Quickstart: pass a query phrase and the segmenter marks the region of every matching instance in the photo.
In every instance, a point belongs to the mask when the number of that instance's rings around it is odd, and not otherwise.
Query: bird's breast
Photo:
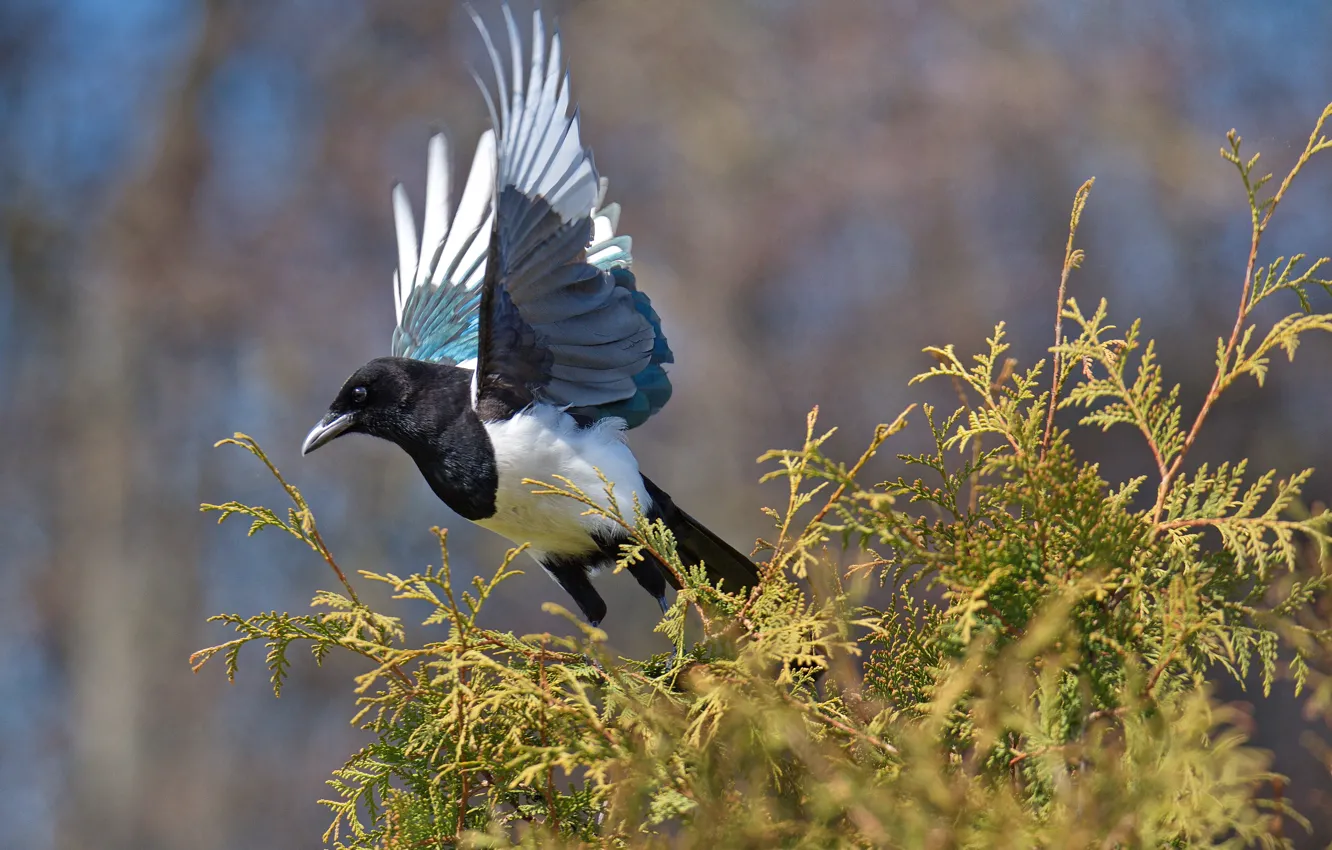
[[[569,496],[536,493],[545,488],[524,481],[540,481],[560,489],[570,489],[566,480],[600,507],[609,511],[611,503],[603,477],[609,482],[621,515],[630,523],[634,522],[635,498],[644,514],[652,507],[633,454],[624,440],[622,421],[609,419],[584,428],[560,408],[538,404],[506,420],[484,423],[495,455],[498,478],[495,514],[476,522],[518,544],[529,542],[538,561],[542,554],[573,556],[597,550],[603,540],[624,536],[623,528],[613,520],[589,511],[588,506]]]

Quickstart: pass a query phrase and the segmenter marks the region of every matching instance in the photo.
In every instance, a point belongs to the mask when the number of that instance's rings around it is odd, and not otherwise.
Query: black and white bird
[[[527,54],[508,5],[503,8],[509,52],[508,70],[488,29],[473,15],[493,66],[497,94],[481,84],[495,126],[481,137],[457,208],[450,219],[448,160],[444,136],[430,139],[424,217],[419,242],[411,207],[401,184],[392,193],[399,259],[394,288],[397,321],[390,356],[372,360],[353,374],[303,444],[303,455],[346,433],[362,433],[392,441],[410,455],[436,495],[458,514],[517,543],[530,543],[530,553],[596,626],[606,617],[606,606],[588,577],[614,564],[628,532],[608,518],[590,514],[574,499],[535,493],[525,479],[552,482],[562,475],[603,506],[608,506],[604,475],[622,512],[631,517],[635,498],[647,518],[660,519],[672,530],[685,563],[704,563],[710,580],[731,591],[754,586],[760,577],[752,562],[677,507],[666,493],[642,475],[624,433],[660,410],[672,391],[662,364],[674,362],[656,314],[631,273],[631,239],[615,233],[620,209],[603,203],[606,186],[581,140],[577,109],[572,109],[558,31],[548,38],[539,12],[533,14],[531,55]],[[650,556],[628,567],[630,574],[667,609],[666,586],[679,587],[674,574]]]

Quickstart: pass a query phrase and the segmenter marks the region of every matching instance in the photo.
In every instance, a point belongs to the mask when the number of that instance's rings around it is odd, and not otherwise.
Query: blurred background
[[[394,251],[388,195],[398,179],[421,201],[428,135],[449,132],[459,180],[487,116],[468,69],[484,58],[470,20],[453,0],[194,0],[3,0],[0,12],[0,652],[0,847],[261,848],[313,845],[326,823],[323,781],[357,744],[349,661],[298,662],[279,701],[269,691],[260,653],[247,653],[234,686],[217,666],[190,673],[189,652],[230,636],[204,618],[220,611],[301,610],[333,577],[299,542],[271,533],[247,541],[241,521],[218,528],[197,504],[232,499],[281,507],[282,494],[251,457],[211,443],[240,429],[256,437],[309,500],[343,566],[408,572],[439,560],[430,525],[449,525],[456,574],[490,571],[507,544],[450,516],[395,446],[358,437],[302,460],[298,445],[351,370],[389,348]],[[1234,126],[1272,171],[1289,167],[1332,90],[1332,7],[1321,0],[1123,3],[1058,0],[547,1],[562,26],[587,138],[634,240],[637,276],[661,313],[676,355],[674,401],[631,440],[647,471],[690,510],[743,548],[769,529],[759,507],[783,503],[781,488],[756,485],[760,452],[799,444],[809,407],[842,428],[832,450],[848,457],[910,401],[953,402],[950,386],[907,388],[932,343],[974,352],[997,320],[1007,320],[1022,364],[1046,356],[1072,193],[1090,175],[1097,178],[1080,239],[1089,256],[1070,289],[1085,304],[1107,296],[1121,326],[1142,315],[1192,415],[1212,376],[1214,339],[1231,328],[1248,245],[1248,215],[1236,172],[1216,152]],[[1309,501],[1332,499],[1332,345],[1313,338],[1294,365],[1276,362],[1265,391],[1243,383],[1217,409],[1192,461],[1248,455],[1260,469],[1318,467]],[[1332,841],[1328,770],[1302,749],[1299,705],[1286,685],[1268,699],[1232,686],[1223,695],[1256,703],[1255,739],[1271,750],[1316,830],[1307,847]],[[1312,164],[1278,215],[1264,255],[1332,252],[1332,156]],[[612,643],[628,654],[663,650],[652,600],[627,578],[604,581]],[[526,632],[567,629],[539,605],[562,596],[535,570],[505,586],[489,623]],[[1077,436],[1111,482],[1149,471],[1149,457],[1133,433]],[[920,449],[920,415],[895,449]],[[895,477],[901,465],[888,450],[874,475]]]

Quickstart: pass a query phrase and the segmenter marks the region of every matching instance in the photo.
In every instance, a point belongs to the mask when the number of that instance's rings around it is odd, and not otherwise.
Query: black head
[[[309,433],[302,447],[302,453],[307,454],[345,433],[363,433],[391,441],[407,448],[412,444],[426,442],[439,431],[441,424],[455,419],[464,407],[470,407],[470,372],[456,367],[396,357],[374,359],[356,371],[344,384],[324,417]]]

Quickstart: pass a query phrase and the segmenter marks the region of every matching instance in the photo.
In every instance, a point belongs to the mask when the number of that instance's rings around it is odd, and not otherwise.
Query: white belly
[[[524,483],[525,478],[565,488],[557,476],[567,478],[604,509],[609,506],[606,488],[596,470],[614,484],[613,494],[625,521],[634,522],[634,497],[644,513],[651,507],[636,460],[624,439],[622,419],[609,419],[581,429],[572,417],[554,406],[537,405],[508,420],[485,423],[496,457],[498,480],[495,515],[476,522],[518,544],[531,543],[533,556],[539,559],[542,554],[579,555],[599,547],[592,535],[600,531],[602,537],[622,535],[620,525],[599,515],[585,515],[588,507],[573,498],[555,495],[538,495],[532,492],[543,488]]]

